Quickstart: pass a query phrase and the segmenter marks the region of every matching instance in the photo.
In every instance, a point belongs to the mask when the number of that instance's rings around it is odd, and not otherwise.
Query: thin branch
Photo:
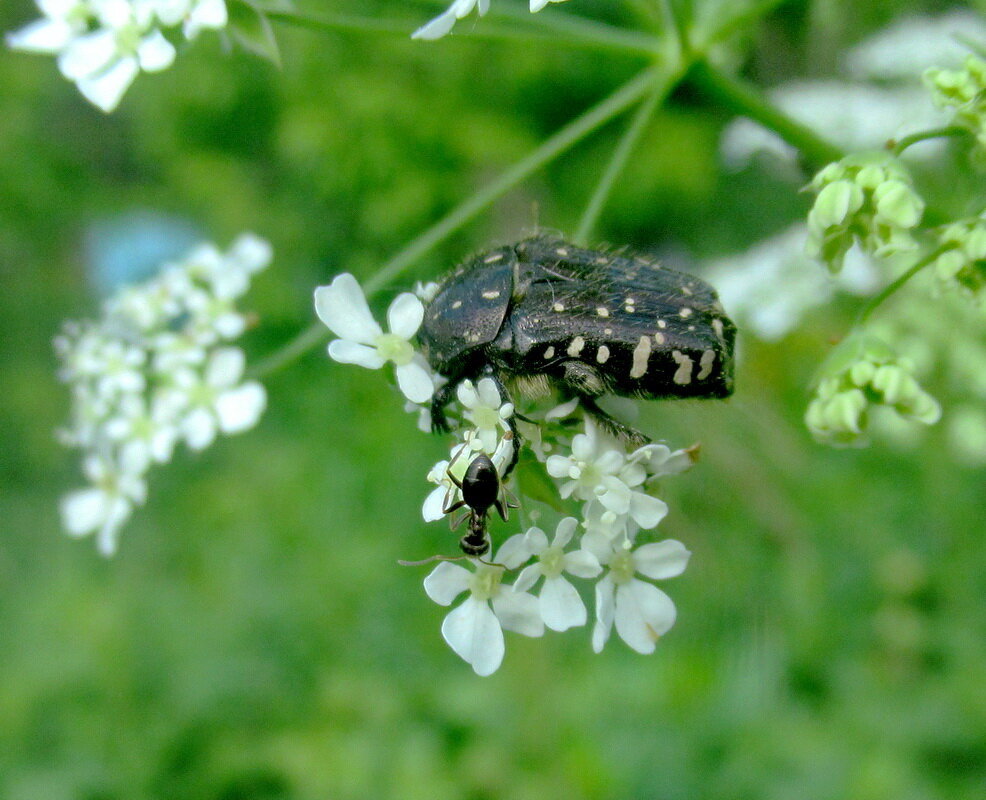
[[[860,314],[855,327],[862,327],[877,309],[881,305],[919,272],[937,260],[948,248],[944,247],[938,247],[926,254],[897,278],[889,284],[877,295],[869,301]]]
[[[624,169],[630,156],[638,143],[660,100],[665,97],[673,82],[666,78],[656,84],[650,95],[640,106],[617,145],[608,164],[601,177],[580,221],[574,238],[577,243],[586,244],[604,206],[608,199],[617,179]]]
[[[966,128],[954,125],[916,132],[898,140],[892,140],[887,143],[887,148],[895,155],[899,156],[909,147],[919,142],[937,138],[970,136],[971,132]]]

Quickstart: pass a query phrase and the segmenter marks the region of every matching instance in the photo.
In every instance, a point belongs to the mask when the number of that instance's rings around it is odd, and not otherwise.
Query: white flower
[[[666,540],[661,542],[646,544],[633,551],[624,547],[614,553],[608,564],[609,570],[596,586],[596,624],[593,632],[592,645],[595,652],[600,652],[609,637],[614,621],[618,635],[633,649],[643,654],[651,653],[655,648],[657,639],[671,628],[676,618],[676,609],[671,599],[657,587],[634,577],[637,572],[656,580],[674,577],[681,574],[686,567],[690,554],[679,541]]]
[[[140,71],[153,72],[165,69],[171,65],[175,56],[175,49],[156,26],[153,10],[146,2],[129,2],[122,0],[91,0],[101,27],[77,37],[70,41],[59,54],[58,61],[59,69],[66,78],[75,82],[83,96],[106,113],[114,110]]]
[[[457,388],[457,397],[460,403],[465,408],[463,415],[475,428],[473,439],[474,446],[479,444],[479,449],[488,454],[493,454],[496,450],[500,431],[509,431],[509,420],[515,411],[511,402],[503,402],[495,381],[491,377],[482,378],[475,387],[470,379],[463,380]]]
[[[221,29],[229,22],[225,0],[35,0],[44,17],[7,36],[6,41],[11,48],[57,56],[60,70],[65,77],[75,82],[83,96],[103,111],[110,112],[117,107],[123,95],[140,72],[154,72],[168,68],[174,61],[176,51],[158,26],[170,27],[182,24],[185,38],[192,39],[203,29]]]
[[[105,435],[120,447],[122,462],[134,465],[134,469],[142,473],[153,463],[165,463],[171,459],[174,447],[179,435],[177,420],[179,408],[172,404],[164,394],[156,395],[149,408],[144,396],[137,394],[123,397],[115,410],[116,414],[105,422]]]
[[[559,521],[553,540],[549,543],[544,531],[536,527],[529,528],[525,536],[528,548],[538,561],[524,569],[513,587],[518,591],[526,591],[543,575],[544,581],[538,600],[539,613],[546,626],[554,631],[563,631],[572,627],[585,625],[587,616],[585,606],[577,590],[562,574],[566,572],[581,578],[594,578],[603,570],[596,557],[586,550],[578,550],[566,553],[564,549],[571,540],[578,524],[576,518],[568,517]]]
[[[266,405],[266,394],[262,385],[254,381],[239,384],[245,368],[245,355],[239,348],[226,347],[213,352],[201,373],[190,369],[181,370],[174,375],[174,388],[168,392],[169,401],[177,405],[184,404],[188,410],[180,422],[181,431],[188,445],[197,451],[213,443],[218,431],[229,434],[245,431],[256,424]]]
[[[415,403],[423,403],[432,397],[434,386],[425,359],[416,353],[410,341],[422,323],[424,309],[420,300],[412,293],[404,293],[395,298],[387,312],[389,333],[384,333],[371,314],[361,287],[351,274],[343,273],[335,278],[330,286],[318,287],[315,291],[315,306],[318,317],[339,338],[329,344],[329,356],[338,362],[355,364],[376,370],[389,361],[395,364],[398,384],[404,396]]]
[[[469,595],[464,602],[448,614],[443,621],[442,634],[449,646],[481,676],[491,675],[501,665],[505,650],[502,629],[510,630],[527,636],[538,637],[543,634],[544,626],[539,613],[537,601],[532,595],[501,584],[505,568],[516,568],[529,557],[523,536],[518,534],[505,542],[496,555],[496,567],[473,560],[474,572],[448,562],[441,563],[426,578],[424,584],[427,595],[438,604],[448,606],[462,593],[468,591]]]
[[[128,518],[135,504],[142,504],[146,498],[146,484],[140,476],[124,470],[98,457],[89,457],[84,461],[83,470],[94,486],[89,488],[72,491],[62,498],[60,507],[63,524],[69,535],[79,537],[95,533],[99,552],[105,556],[111,556],[116,550],[118,530]]]
[[[546,469],[553,477],[570,479],[561,485],[560,492],[562,499],[574,495],[577,499],[586,500],[598,497],[605,506],[619,513],[626,513],[630,498],[629,487],[617,476],[625,462],[624,456],[619,450],[602,442],[595,424],[585,418],[585,433],[574,436],[571,447],[571,455],[550,455],[546,461]]]

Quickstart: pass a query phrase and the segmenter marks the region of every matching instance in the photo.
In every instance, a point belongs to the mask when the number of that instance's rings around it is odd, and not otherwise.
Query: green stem
[[[970,135],[970,130],[960,126],[943,126],[943,127],[917,132],[896,141],[892,140],[887,143],[887,147],[894,155],[899,156],[909,147],[922,141],[938,138],[949,137],[960,137]]]
[[[368,295],[377,291],[396,277],[425,253],[464,225],[535,171],[551,161],[586,136],[635,103],[662,77],[670,84],[670,80],[658,66],[643,71],[606,98],[563,127],[485,187],[474,194],[413,240],[393,257],[363,285]],[[322,322],[316,322],[283,347],[255,365],[250,372],[250,378],[262,377],[292,362],[324,341],[330,335]]]
[[[555,8],[545,9],[536,14],[530,14],[528,7],[502,3],[492,3],[488,16],[514,20],[528,26],[533,26],[602,46],[651,55],[661,50],[663,40],[650,35],[613,26],[576,15],[565,13]]]
[[[396,20],[385,20],[337,14],[320,14],[316,16],[291,11],[262,9],[264,15],[270,20],[317,32],[378,33],[400,35],[409,38],[413,23]]]
[[[864,307],[857,320],[856,327],[862,327],[879,307],[903,286],[915,275],[933,262],[949,248],[941,246],[931,251],[922,257],[896,279],[889,284]]]
[[[688,75],[688,79],[718,99],[736,113],[750,118],[777,134],[794,147],[816,168],[841,159],[845,154],[841,149],[818,136],[810,129],[785,114],[773,105],[754,87],[719,70],[707,62],[699,61],[694,64]]]
[[[641,105],[617,145],[580,220],[574,239],[578,243],[585,245],[592,231],[617,179],[624,169],[659,101],[663,98],[670,87],[670,81],[658,82],[648,97]]]

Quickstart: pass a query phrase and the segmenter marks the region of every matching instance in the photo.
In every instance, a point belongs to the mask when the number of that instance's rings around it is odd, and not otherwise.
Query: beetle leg
[[[634,448],[640,447],[651,441],[648,437],[634,428],[616,419],[600,408],[593,397],[580,397],[580,402],[585,412],[590,415],[606,432],[630,446]]]
[[[432,433],[447,433],[451,430],[444,411],[445,408],[451,400],[460,381],[450,381],[436,392],[431,401],[430,410]]]
[[[506,420],[506,421],[513,438],[513,449],[511,458],[500,480],[505,480],[515,467],[519,459],[522,438],[516,425],[516,413]],[[483,377],[488,377],[493,380],[501,399],[501,403],[506,402],[513,402],[510,394],[503,382],[493,369],[491,368],[485,371]]]

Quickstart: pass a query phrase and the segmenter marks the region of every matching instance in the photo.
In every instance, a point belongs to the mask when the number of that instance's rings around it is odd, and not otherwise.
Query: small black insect
[[[461,380],[491,376],[506,400],[510,388],[532,396],[547,394],[553,386],[567,398],[578,397],[583,408],[610,432],[635,446],[649,441],[645,435],[603,413],[595,401],[605,393],[646,398],[722,398],[732,394],[735,326],[725,313],[713,288],[699,278],[662,267],[642,257],[588,250],[554,238],[538,236],[476,256],[446,277],[427,309],[418,337],[430,365],[449,380],[431,401],[432,429],[443,432],[449,430],[444,411]]]
[[[490,550],[489,538],[486,526],[488,512],[493,506],[505,522],[508,518],[507,508],[511,505],[500,499],[501,488],[500,479],[496,467],[490,458],[484,454],[479,454],[471,461],[461,482],[448,470],[447,474],[449,478],[462,493],[462,499],[453,503],[449,502],[451,497],[447,498],[442,510],[446,514],[450,514],[466,505],[469,509],[468,516],[468,531],[460,540],[460,548],[467,556],[482,556]],[[452,524],[453,528],[461,523],[461,519]]]

